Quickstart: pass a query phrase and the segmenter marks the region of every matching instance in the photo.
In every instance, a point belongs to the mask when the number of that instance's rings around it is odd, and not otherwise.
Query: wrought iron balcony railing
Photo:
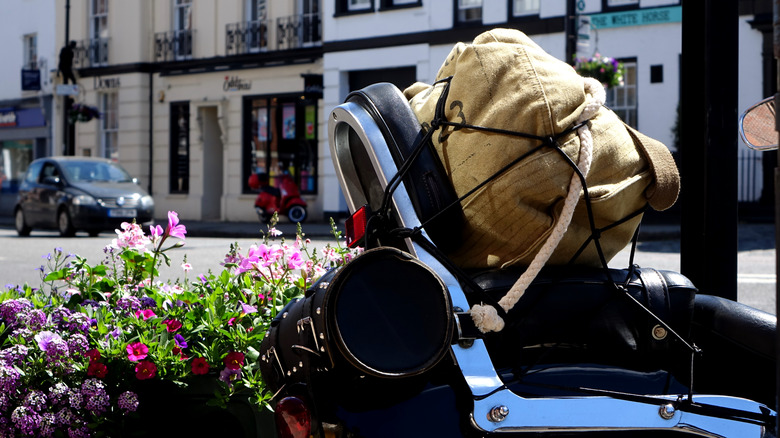
[[[154,55],[155,61],[163,61],[186,60],[192,58],[193,38],[193,30],[175,30],[173,31],[155,33]]]
[[[226,55],[237,55],[272,50],[285,50],[321,45],[321,26],[320,13],[295,15],[277,18],[275,22],[269,20],[240,22],[226,25]]]
[[[264,51],[268,49],[270,36],[269,31],[271,29],[270,22],[258,20],[254,21],[233,23],[226,26],[226,55],[234,55]]]
[[[93,39],[83,40],[78,42],[74,51],[74,55],[73,64],[74,68],[86,68],[107,66],[109,62],[109,38],[91,38]]]
[[[277,49],[282,50],[313,46],[321,43],[321,22],[319,13],[311,13],[277,18]]]

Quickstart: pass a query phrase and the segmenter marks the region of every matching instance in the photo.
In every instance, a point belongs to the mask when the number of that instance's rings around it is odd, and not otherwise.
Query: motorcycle
[[[268,223],[271,219],[274,213],[287,216],[290,221],[294,223],[300,223],[304,222],[307,216],[307,203],[301,198],[299,189],[289,172],[284,172],[276,178],[279,187],[269,185],[269,176],[266,174],[251,174],[249,182],[250,188],[260,191],[254,202],[255,209],[261,222]]]
[[[290,302],[272,323],[259,352],[262,375],[273,395],[276,425],[280,437],[351,437],[640,436],[775,437],[775,421],[776,317],[733,301],[700,293],[683,274],[637,267],[630,258],[628,268],[546,267],[514,308],[503,315],[507,327],[499,333],[482,333],[468,311],[478,303],[495,303],[521,275],[514,269],[467,271],[451,263],[444,252],[462,223],[461,205],[407,100],[395,86],[382,82],[352,93],[329,114],[329,140],[336,171],[351,214],[346,224],[348,245],[363,245],[367,250],[348,264],[324,275],[302,298]]]

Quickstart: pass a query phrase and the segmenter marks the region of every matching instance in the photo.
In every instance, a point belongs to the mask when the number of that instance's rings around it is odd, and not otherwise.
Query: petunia
[[[90,361],[90,362],[94,362],[98,361],[101,357],[101,356],[100,352],[96,349],[90,349],[84,353],[84,356],[88,357]]]
[[[188,347],[188,345],[186,341],[182,335],[178,334],[177,333],[174,337],[174,339],[175,343],[178,347],[183,349]]]
[[[142,361],[137,364],[135,368],[136,376],[139,380],[145,380],[153,378],[156,374],[157,368],[155,364],[149,361]]]
[[[257,308],[248,304],[239,301],[239,302],[241,306],[241,313],[245,315],[248,314],[256,313],[257,312]]]
[[[245,357],[243,353],[232,351],[230,351],[223,360],[226,367],[231,370],[236,370],[240,369],[244,362]]]
[[[135,316],[138,318],[142,318],[144,321],[156,316],[156,315],[152,309],[142,309],[144,310],[139,310],[135,312]]]
[[[182,323],[180,321],[171,319],[167,319],[162,323],[166,325],[166,330],[169,332],[175,332],[181,328],[182,327]]]
[[[133,362],[142,360],[146,358],[148,354],[148,347],[144,344],[140,342],[135,342],[127,345],[126,349],[128,353],[128,360]]]
[[[105,364],[98,362],[91,362],[87,369],[87,375],[95,377],[102,379],[107,375],[107,367]]]
[[[179,224],[178,214],[173,211],[168,211],[168,225],[166,230],[166,234],[170,236],[179,238],[183,240],[185,239],[186,229],[184,225]]]
[[[193,374],[198,375],[206,375],[209,371],[209,367],[208,363],[204,357],[198,357],[193,360],[191,367]]]

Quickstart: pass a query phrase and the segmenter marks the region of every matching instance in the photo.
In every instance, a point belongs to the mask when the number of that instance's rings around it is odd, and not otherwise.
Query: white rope
[[[564,235],[570,223],[579,198],[582,187],[582,182],[577,173],[573,172],[568,191],[561,214],[547,239],[526,270],[502,299],[498,303],[507,313],[512,309],[549,259]],[[599,109],[605,103],[606,93],[604,87],[596,80],[592,78],[584,78],[584,86],[588,102],[576,123],[582,123],[588,121]],[[501,331],[505,324],[493,306],[481,304],[472,306],[470,313],[477,328],[484,333],[491,331]],[[592,162],[593,138],[587,122],[577,130],[580,141],[579,159],[577,165],[583,176],[587,176]]]

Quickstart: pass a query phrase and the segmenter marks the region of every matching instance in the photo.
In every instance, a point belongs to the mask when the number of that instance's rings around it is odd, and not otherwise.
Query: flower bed
[[[91,265],[86,259],[55,249],[41,288],[15,287],[0,294],[0,436],[149,436],[158,424],[174,424],[184,419],[168,418],[165,412],[198,413],[198,409],[213,409],[209,415],[219,415],[222,407],[264,408],[272,395],[266,391],[257,365],[258,347],[272,318],[293,298],[298,296],[323,273],[350,260],[356,253],[339,245],[340,235],[333,226],[336,245],[327,245],[321,253],[310,249],[301,230],[292,242],[271,240],[279,235],[272,225],[262,241],[244,252],[234,243],[225,255],[221,272],[200,274],[190,281],[185,273],[192,268],[184,261],[185,278],[166,282],[156,280],[163,263],[171,265],[166,252],[184,245],[186,230],[175,212],[169,212],[167,228],[152,226],[147,234],[136,224],[124,223],[111,244],[105,247],[105,260]],[[201,416],[187,419],[197,433],[199,424],[215,423]],[[165,404],[190,408],[166,410]],[[254,430],[251,424],[241,430]]]

